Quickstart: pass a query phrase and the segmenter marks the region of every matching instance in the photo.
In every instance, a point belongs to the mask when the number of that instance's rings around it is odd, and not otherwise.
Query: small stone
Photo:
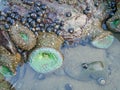
[[[93,45],[93,46],[98,48],[105,49],[109,48],[112,44],[114,40],[114,36],[111,35],[105,36],[102,38],[101,39],[101,35],[97,37],[90,43]]]
[[[88,64],[87,63],[83,63],[82,66],[85,70],[86,69],[88,68]]]
[[[97,80],[98,84],[101,85],[105,85],[106,83],[105,79],[101,77],[98,79]]]

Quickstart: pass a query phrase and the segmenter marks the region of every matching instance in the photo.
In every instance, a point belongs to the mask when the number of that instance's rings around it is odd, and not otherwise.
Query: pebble
[[[86,69],[88,68],[88,64],[87,63],[83,63],[82,66],[85,70]]]
[[[105,79],[101,77],[98,79],[97,80],[98,84],[101,85],[105,85],[106,83]]]

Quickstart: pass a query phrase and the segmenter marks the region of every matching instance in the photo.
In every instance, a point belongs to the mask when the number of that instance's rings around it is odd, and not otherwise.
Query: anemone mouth
[[[115,19],[115,20],[109,23],[108,23],[110,28],[112,29],[116,29],[119,24],[120,24],[120,20],[119,19]]]
[[[24,26],[18,22],[13,26],[12,26],[9,32],[11,38],[14,43],[19,47],[24,50],[29,50],[33,48],[36,44],[36,38],[34,34],[34,33]]]
[[[63,57],[62,56],[58,51],[52,48],[48,48],[44,47],[46,48],[39,48],[35,50],[30,54],[29,59],[29,63],[32,68],[37,72],[42,73],[47,73],[53,71],[62,66]]]
[[[27,34],[22,32],[20,32],[20,35],[22,39],[26,42],[30,41],[29,40],[29,38]]]
[[[14,76],[13,75],[13,74],[11,70],[7,67],[5,66],[1,66],[0,68],[0,72],[3,76],[8,77]]]
[[[97,39],[92,41],[92,45],[95,47],[103,49],[109,48],[113,42],[114,40],[114,36],[110,35],[103,37],[102,39],[98,40]]]

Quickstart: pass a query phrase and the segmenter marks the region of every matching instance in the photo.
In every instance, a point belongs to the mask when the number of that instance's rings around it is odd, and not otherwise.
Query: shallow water
[[[111,47],[105,50],[103,49],[99,49],[95,48],[90,45],[84,46],[79,46],[72,48],[70,48],[62,49],[62,54],[63,52],[65,60],[64,58],[63,66],[55,71],[50,73],[44,74],[37,73],[28,65],[30,64],[25,64],[21,67],[19,68],[18,66],[18,71],[16,76],[13,77],[8,79],[16,88],[16,90],[119,90],[120,88],[119,84],[120,82],[120,77],[119,79],[120,71],[120,50],[119,45],[120,47],[120,42],[116,39],[115,38],[114,42]],[[103,72],[91,75],[92,76],[91,78],[88,74],[90,73],[84,73],[81,69],[81,64],[87,62],[92,62],[95,61],[102,61],[106,63],[106,68]],[[100,84],[96,81],[99,77],[103,77],[106,81],[106,84],[104,85],[98,85]]]
[[[120,84],[119,86],[120,80],[120,76],[119,78],[120,72],[120,41],[116,39],[115,39],[112,45],[107,49],[99,49],[95,48],[89,44],[90,45],[83,46],[79,45],[75,47],[71,48],[64,48],[61,50],[64,57],[63,66],[56,70],[52,72],[46,74],[38,73],[33,70],[28,63],[24,64],[22,67],[18,67],[17,70],[17,75],[13,77],[9,78],[6,78],[6,80],[10,81],[16,89],[17,90],[120,90]],[[84,72],[81,65],[83,63],[90,63],[95,61],[101,61],[105,63],[105,69],[101,72],[92,73],[88,72]],[[100,77],[105,79],[106,83],[105,85],[100,85],[97,80]],[[3,1],[4,0],[0,0],[0,10],[2,10],[6,6]]]

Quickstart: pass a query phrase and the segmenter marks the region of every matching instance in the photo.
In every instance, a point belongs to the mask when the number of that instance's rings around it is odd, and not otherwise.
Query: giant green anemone
[[[107,21],[108,28],[113,31],[118,32],[120,32],[118,28],[119,24],[120,26],[120,21],[119,17],[117,17],[119,18],[115,17],[110,19]],[[113,21],[113,19],[114,19],[114,20]]]
[[[5,66],[0,66],[0,72],[3,76],[8,77],[14,76],[13,75],[12,71],[7,67]]]
[[[29,50],[33,48],[36,44],[36,38],[33,32],[31,31],[26,27],[19,23],[17,23],[13,26],[12,26],[9,32],[9,33],[11,37],[11,38],[15,44],[19,47],[24,50]]]
[[[91,42],[93,46],[99,48],[104,49],[109,48],[112,44],[114,40],[114,36],[106,32],[104,33],[103,33],[95,38],[95,40],[94,38],[92,42]]]
[[[16,69],[18,65],[22,62],[21,59],[21,55],[18,53],[14,54],[14,55],[9,52],[2,46],[0,46],[0,74],[1,72],[4,76],[8,76],[12,75],[13,72],[15,74],[16,73]]]
[[[35,50],[30,54],[29,61],[30,66],[36,71],[42,73],[46,73],[54,70],[58,68],[62,65],[63,58],[61,54],[56,50],[52,48],[39,48]]]
[[[60,52],[59,51],[61,45],[63,41],[63,39],[55,34],[53,33],[49,33],[43,32],[45,33],[39,33],[38,39],[36,47],[38,48],[34,50],[33,50],[29,56],[29,62],[31,67],[36,71],[41,73],[45,73],[50,72],[57,69],[58,68],[62,65],[63,58]]]
[[[37,41],[37,45],[35,45],[39,48],[40,47],[48,47],[53,48],[57,50],[59,50],[61,45],[63,42],[63,38],[60,36],[58,36],[54,33],[50,33],[42,32],[44,33],[39,33],[38,40]]]

